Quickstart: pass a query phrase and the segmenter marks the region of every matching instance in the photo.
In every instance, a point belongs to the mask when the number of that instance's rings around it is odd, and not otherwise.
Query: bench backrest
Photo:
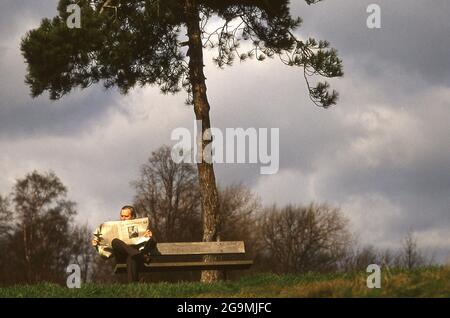
[[[161,255],[198,255],[231,254],[244,254],[245,250],[244,241],[224,241],[222,242],[190,242],[168,243],[157,243],[157,248]]]

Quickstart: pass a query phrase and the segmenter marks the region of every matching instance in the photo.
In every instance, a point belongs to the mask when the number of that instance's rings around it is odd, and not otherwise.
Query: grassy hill
[[[85,284],[79,289],[70,289],[53,284],[47,283],[29,286],[19,286],[0,288],[0,297],[450,297],[450,267],[431,267],[410,272],[397,270],[389,271],[382,271],[382,285],[380,289],[369,289],[366,285],[367,273],[363,272],[347,274],[338,274],[326,275],[311,273],[303,275],[288,275],[262,274],[254,276],[245,277],[238,281],[228,281],[211,284],[191,283],[161,283],[147,284],[143,283],[127,285],[123,284],[100,285],[92,284]]]

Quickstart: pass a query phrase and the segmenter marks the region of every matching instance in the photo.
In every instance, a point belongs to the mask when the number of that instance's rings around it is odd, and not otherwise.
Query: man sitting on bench
[[[119,239],[113,239],[111,243],[114,257],[115,257],[117,263],[127,263],[128,282],[137,282],[139,279],[139,267],[145,262],[149,262],[151,253],[156,249],[156,242],[150,229],[148,228],[143,237],[148,237],[149,239],[141,250],[138,250],[138,246],[133,245],[129,245]],[[136,213],[134,207],[129,205],[122,207],[120,214],[120,220],[123,221],[134,219],[136,217]],[[92,239],[92,245],[97,246],[99,242],[97,238]]]

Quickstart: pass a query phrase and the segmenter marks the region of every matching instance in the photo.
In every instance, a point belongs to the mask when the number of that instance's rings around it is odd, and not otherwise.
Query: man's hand
[[[152,232],[149,230],[148,230],[144,233],[144,237],[148,237],[148,238],[152,237]]]

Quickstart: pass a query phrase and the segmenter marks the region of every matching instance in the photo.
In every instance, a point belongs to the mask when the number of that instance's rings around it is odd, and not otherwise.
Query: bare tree
[[[258,196],[251,192],[249,188],[242,184],[234,184],[223,188],[219,186],[218,190],[219,192],[219,232],[220,240],[231,241],[244,241],[247,256],[255,261],[255,266],[252,267],[251,271],[236,271],[229,273],[227,278],[238,277],[244,274],[248,274],[260,270],[260,246],[261,240],[257,228],[257,223],[259,215],[262,209],[260,199]]]
[[[263,216],[260,225],[263,247],[266,251],[267,261],[275,271],[290,272],[325,271],[336,269],[339,261],[343,259],[351,241],[351,237],[347,228],[347,222],[338,209],[323,205],[310,204],[306,207],[289,206],[279,209],[275,206],[267,210]]]
[[[241,184],[235,184],[223,188],[219,187],[220,216],[219,219],[219,234],[221,240],[241,240],[246,241],[249,253],[254,248],[257,243],[257,232],[255,231],[257,224],[257,214],[261,209],[260,199],[245,186]]]
[[[361,247],[359,246],[352,246],[347,250],[346,255],[344,259],[341,264],[341,270],[347,272],[365,270],[369,264],[379,264],[379,255],[377,250],[371,245]]]
[[[12,224],[12,212],[10,211],[9,202],[5,196],[4,198],[1,194],[0,197],[0,240],[4,240],[9,232],[10,232]]]
[[[367,266],[371,264],[375,264],[379,265],[388,269],[393,267],[398,266],[399,255],[400,254],[396,252],[389,249],[378,249],[371,245],[360,246],[355,244],[348,249],[347,254],[340,267],[340,270],[346,272],[366,270]]]
[[[29,283],[41,281],[61,281],[65,275],[65,269],[71,257],[72,248],[70,234],[71,223],[75,214],[74,203],[66,199],[67,189],[54,173],[41,174],[35,171],[16,181],[12,194],[13,207],[16,223],[14,227],[14,232],[9,243],[9,250],[12,251],[17,273],[24,273],[24,278],[17,277]]]
[[[425,265],[425,257],[421,252],[418,247],[417,238],[410,229],[407,234],[403,240],[403,243],[401,253],[400,262],[401,266],[406,268],[409,270],[420,267]]]
[[[86,223],[85,225],[81,226],[77,225],[73,227],[71,234],[72,247],[71,252],[72,258],[71,263],[80,265],[82,282],[86,283],[86,282],[90,281],[95,270],[95,260],[98,256],[96,250],[92,247],[91,243],[92,231]]]
[[[115,281],[113,273],[113,269],[115,262],[111,259],[107,259],[99,256],[95,248],[91,245],[92,229],[86,224],[82,226],[75,226],[72,233],[73,247],[72,256],[73,258],[71,262],[79,265],[81,269],[83,283],[84,282],[107,283],[111,283]]]
[[[4,284],[11,278],[9,271],[10,270],[9,261],[10,259],[8,251],[7,246],[12,224],[11,213],[8,200],[4,197],[0,195],[0,251],[2,251],[0,254],[0,284]]]
[[[149,159],[141,168],[141,172],[138,180],[131,182],[136,191],[134,202],[140,216],[149,216],[154,233],[158,240],[171,242],[176,241],[202,240],[202,229],[200,215],[200,193],[198,189],[198,179],[195,165],[183,163],[178,164],[173,161],[171,157],[171,149],[167,146],[162,146],[158,150],[154,151]]]

